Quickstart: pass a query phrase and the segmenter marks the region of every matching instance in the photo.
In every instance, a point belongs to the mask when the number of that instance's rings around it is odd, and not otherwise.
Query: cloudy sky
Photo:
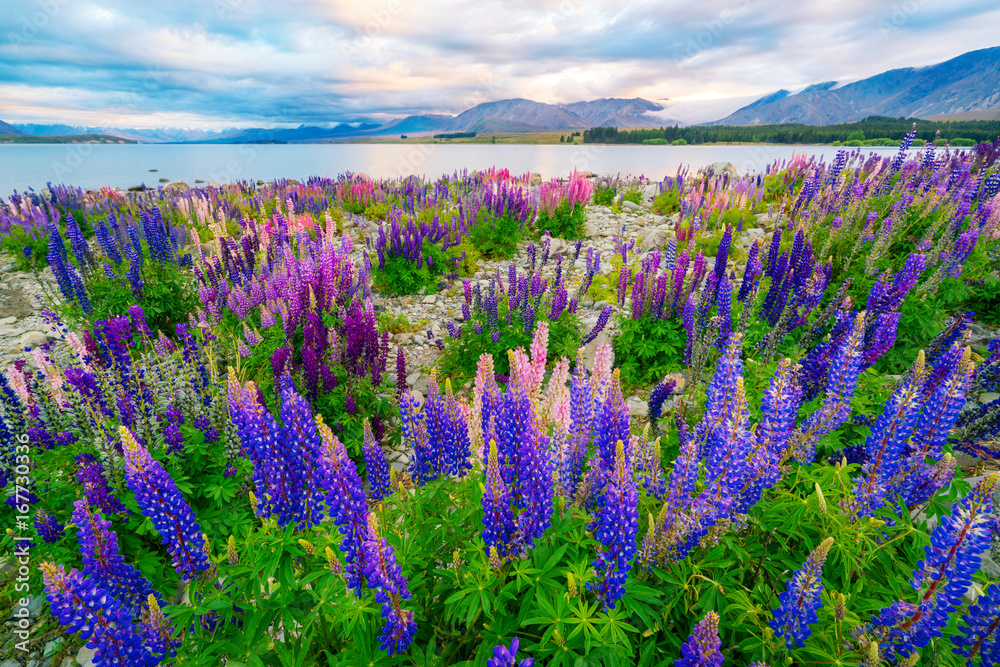
[[[604,97],[645,97],[665,104],[664,116],[692,123],[721,117],[759,96],[783,87],[794,91],[823,80],[852,81],[892,68],[933,64],[971,50],[999,45],[1000,3],[994,0],[669,0],[631,2],[620,0],[195,0],[138,1],[92,0],[0,0],[0,119],[10,122],[59,123],[107,127],[269,127],[395,117],[418,113],[456,113],[480,102],[519,96],[545,102],[567,102]]]

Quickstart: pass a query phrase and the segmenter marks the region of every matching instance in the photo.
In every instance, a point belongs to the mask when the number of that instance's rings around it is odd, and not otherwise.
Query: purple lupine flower
[[[373,524],[369,526],[365,548],[366,553],[365,572],[369,588],[376,590],[376,602],[382,604],[381,616],[387,620],[379,637],[381,649],[386,651],[390,657],[407,650],[412,642],[416,627],[414,612],[402,609],[401,602],[411,598],[411,592],[406,588],[407,580],[401,575],[401,569],[397,563],[392,549],[384,538],[379,537]]]
[[[373,501],[379,502],[390,494],[390,476],[387,462],[381,446],[373,434],[369,421],[366,417],[363,422],[363,454]]]
[[[54,517],[43,508],[41,508],[36,511],[34,522],[37,534],[47,543],[56,543],[60,541],[64,534],[64,526],[57,521]]]
[[[785,639],[789,651],[795,646],[802,646],[811,633],[810,624],[818,622],[816,610],[821,604],[820,595],[823,589],[822,576],[822,567],[834,541],[834,537],[828,537],[812,551],[800,570],[797,570],[787,584],[786,590],[779,595],[780,606],[774,610],[774,617],[770,624],[776,635]]]
[[[962,622],[959,626],[960,634],[952,639],[954,645],[953,652],[968,659],[967,664],[973,665],[977,659],[982,667],[1000,664],[1000,584],[994,583],[979,598],[975,604],[970,606],[967,614],[962,617]]]
[[[592,590],[601,602],[605,611],[615,608],[615,603],[623,596],[625,582],[636,552],[636,536],[638,529],[638,493],[631,469],[626,460],[624,444],[620,439],[617,443],[613,470],[609,472],[609,480],[600,495],[595,536],[602,545],[594,565],[598,580],[588,583],[588,589]]]
[[[202,532],[193,512],[177,488],[175,483],[160,463],[152,458],[147,450],[139,444],[127,427],[121,425],[119,432],[124,452],[126,482],[134,494],[142,511],[152,522],[171,555],[174,567],[186,580],[209,568],[205,552],[205,544]]]
[[[724,657],[720,651],[721,641],[718,633],[719,615],[711,610],[694,628],[688,640],[681,647],[681,653],[682,657],[674,662],[675,667],[721,667],[724,661]]]
[[[514,541],[514,550],[520,554],[533,548],[535,540],[540,538],[549,525],[553,506],[553,472],[551,460],[543,451],[547,449],[547,438],[545,446],[539,446],[539,436],[533,427],[521,439],[518,451],[518,476],[516,488],[519,496],[517,500],[521,510],[517,518],[517,531]]]
[[[49,562],[43,562],[39,567],[43,575],[47,599],[50,603],[52,615],[56,617],[69,633],[78,633],[95,650],[95,665],[111,667],[152,667],[160,663],[159,658],[155,657],[144,647],[141,635],[137,632],[132,618],[116,599],[87,579],[76,569],[67,574],[62,565],[57,566]]]
[[[992,496],[1000,478],[1000,474],[994,473],[979,482],[969,495],[954,505],[951,515],[944,517],[931,534],[931,544],[925,548],[925,556],[914,569],[911,584],[916,591],[923,591],[915,605],[898,600],[871,617],[873,629],[881,638],[880,647],[883,656],[891,659],[906,658],[941,635],[951,615],[962,603],[962,597],[970,585],[972,577],[981,565],[981,555],[989,548],[992,532],[997,519],[991,514]]]
[[[148,580],[133,566],[125,562],[120,550],[116,533],[111,530],[112,523],[103,516],[83,498],[74,502],[73,523],[77,526],[79,546],[84,566],[83,573],[90,578],[96,586],[103,589],[120,603],[136,620],[149,595],[156,595]]]
[[[533,667],[533,658],[525,658],[518,662],[516,661],[516,657],[519,647],[519,639],[515,636],[511,641],[509,647],[502,644],[495,646],[493,650],[493,657],[487,660],[487,667]]]
[[[321,498],[325,494],[321,472],[322,442],[308,404],[305,399],[296,392],[290,378],[286,375],[279,381],[281,398],[280,415],[282,426],[275,443],[282,469],[280,474],[286,487],[283,501],[279,503],[272,499],[272,508],[278,516],[278,525],[283,526],[293,521],[303,528],[316,525],[322,520]]]

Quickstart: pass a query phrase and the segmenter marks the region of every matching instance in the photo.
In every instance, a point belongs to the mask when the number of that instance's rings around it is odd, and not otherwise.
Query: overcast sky
[[[162,0],[131,2],[107,0],[0,0],[0,120],[135,128],[176,127],[293,126],[365,119],[384,119],[418,113],[457,113],[479,102],[518,97],[553,103],[608,97],[644,97],[665,104],[664,116],[692,123],[721,117],[759,96],[783,87],[795,91],[815,82],[857,80],[891,68],[934,64],[971,50],[999,45],[1000,3],[996,0],[704,0],[627,2],[620,0],[395,0],[368,2],[329,0]]]

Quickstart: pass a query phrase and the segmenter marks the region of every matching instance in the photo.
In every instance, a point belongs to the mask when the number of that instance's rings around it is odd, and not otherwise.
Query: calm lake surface
[[[655,180],[674,175],[682,164],[695,170],[717,161],[732,162],[741,174],[762,169],[770,163],[804,153],[822,155],[830,162],[838,149],[828,146],[747,145],[741,146],[666,146],[418,144],[183,145],[174,144],[100,145],[77,144],[46,145],[0,144],[0,196],[32,188],[39,190],[49,182],[92,188],[101,186],[128,187],[144,183],[155,188],[161,178],[184,181],[193,186],[196,180],[221,183],[244,179],[263,180],[317,176],[334,177],[343,172],[364,172],[376,178],[418,174],[434,178],[466,169],[507,168],[513,173],[538,172],[546,178],[566,175],[574,168],[604,175],[645,176]],[[863,148],[881,153],[894,153],[895,147]]]

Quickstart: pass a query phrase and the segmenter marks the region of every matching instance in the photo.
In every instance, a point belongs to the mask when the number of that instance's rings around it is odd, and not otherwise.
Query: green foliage
[[[390,208],[389,204],[384,202],[379,203],[373,203],[366,206],[363,212],[364,217],[369,220],[377,220],[384,221],[388,219]]]
[[[642,145],[668,145],[670,142],[662,138],[653,138],[651,139],[646,139],[642,141]]]
[[[621,367],[621,380],[623,387],[630,388],[645,386],[659,382],[668,372],[683,369],[686,336],[680,322],[675,319],[654,319],[649,316],[638,320],[623,318],[619,322],[620,334],[612,340],[615,354],[615,365]]]
[[[0,252],[6,253],[14,262],[15,271],[27,271],[37,268],[42,268],[48,265],[47,255],[48,251],[48,236],[44,235],[40,238],[36,238],[25,232],[23,228],[15,224],[6,235],[0,237]],[[30,258],[25,256],[23,249],[28,246],[31,250]]]
[[[416,322],[411,322],[407,315],[402,312],[396,312],[385,310],[376,315],[379,331],[387,331],[393,334],[418,331],[426,328],[427,320],[420,320]]]
[[[622,198],[623,201],[629,201],[635,204],[640,205],[642,201],[643,194],[641,190],[635,189],[628,189],[623,193]]]
[[[664,216],[670,216],[680,210],[680,192],[675,189],[670,189],[656,196],[652,205],[652,209],[656,214]]]
[[[473,275],[479,267],[479,262],[482,256],[479,249],[466,236],[459,245],[449,248],[447,254],[449,267],[456,266],[460,277],[465,277]],[[454,263],[457,258],[457,264]]]
[[[426,254],[434,258],[433,266],[429,266],[426,257],[418,269],[416,263],[405,257],[386,257],[382,268],[373,267],[373,281],[376,288],[383,293],[394,295],[403,295],[419,293],[423,289],[427,293],[432,293],[438,291],[440,278],[445,267],[443,251],[437,246],[425,245],[424,249]]]
[[[613,184],[601,185],[600,184],[595,187],[591,199],[591,203],[594,205],[605,206],[610,206],[614,203],[616,194],[616,189]]]
[[[85,274],[85,282],[93,312],[87,316],[76,303],[64,303],[56,308],[67,322],[83,327],[108,317],[125,315],[130,307],[137,304],[142,307],[152,332],[162,331],[169,336],[173,334],[177,323],[186,322],[189,314],[194,311],[199,304],[192,274],[172,263],[158,264],[147,260],[142,270],[143,285],[142,298],[137,300],[124,276],[127,271],[128,259],[117,269],[113,278],[106,275],[103,271],[93,270]]]
[[[491,259],[510,259],[516,254],[518,245],[522,238],[524,233],[520,222],[507,215],[497,220],[484,209],[480,211],[480,218],[475,224],[471,225],[469,238],[474,246],[478,249],[482,256]]]
[[[451,377],[461,384],[474,376],[479,358],[483,354],[493,355],[496,375],[510,376],[510,369],[507,351],[521,347],[527,350],[530,346],[534,332],[525,333],[523,323],[515,318],[513,322],[507,324],[507,302],[505,297],[498,309],[498,327],[500,334],[499,340],[494,342],[485,322],[481,322],[484,334],[475,334],[473,322],[464,323],[460,339],[447,337],[446,346],[439,361],[443,376]],[[581,339],[579,318],[565,310],[556,321],[550,322],[549,331],[548,359],[551,363],[561,356],[574,358]],[[541,313],[538,319],[544,319]]]
[[[584,206],[578,204],[571,211],[569,201],[562,201],[554,210],[552,217],[548,216],[548,210],[540,209],[535,224],[536,229],[540,234],[549,231],[553,237],[573,240],[586,236],[586,211]]]
[[[849,133],[846,137],[846,141],[865,141],[865,135],[864,131],[859,130],[859,131]]]
[[[676,146],[681,145],[687,145],[688,141],[687,140],[683,138],[679,138],[672,141],[671,144]]]

